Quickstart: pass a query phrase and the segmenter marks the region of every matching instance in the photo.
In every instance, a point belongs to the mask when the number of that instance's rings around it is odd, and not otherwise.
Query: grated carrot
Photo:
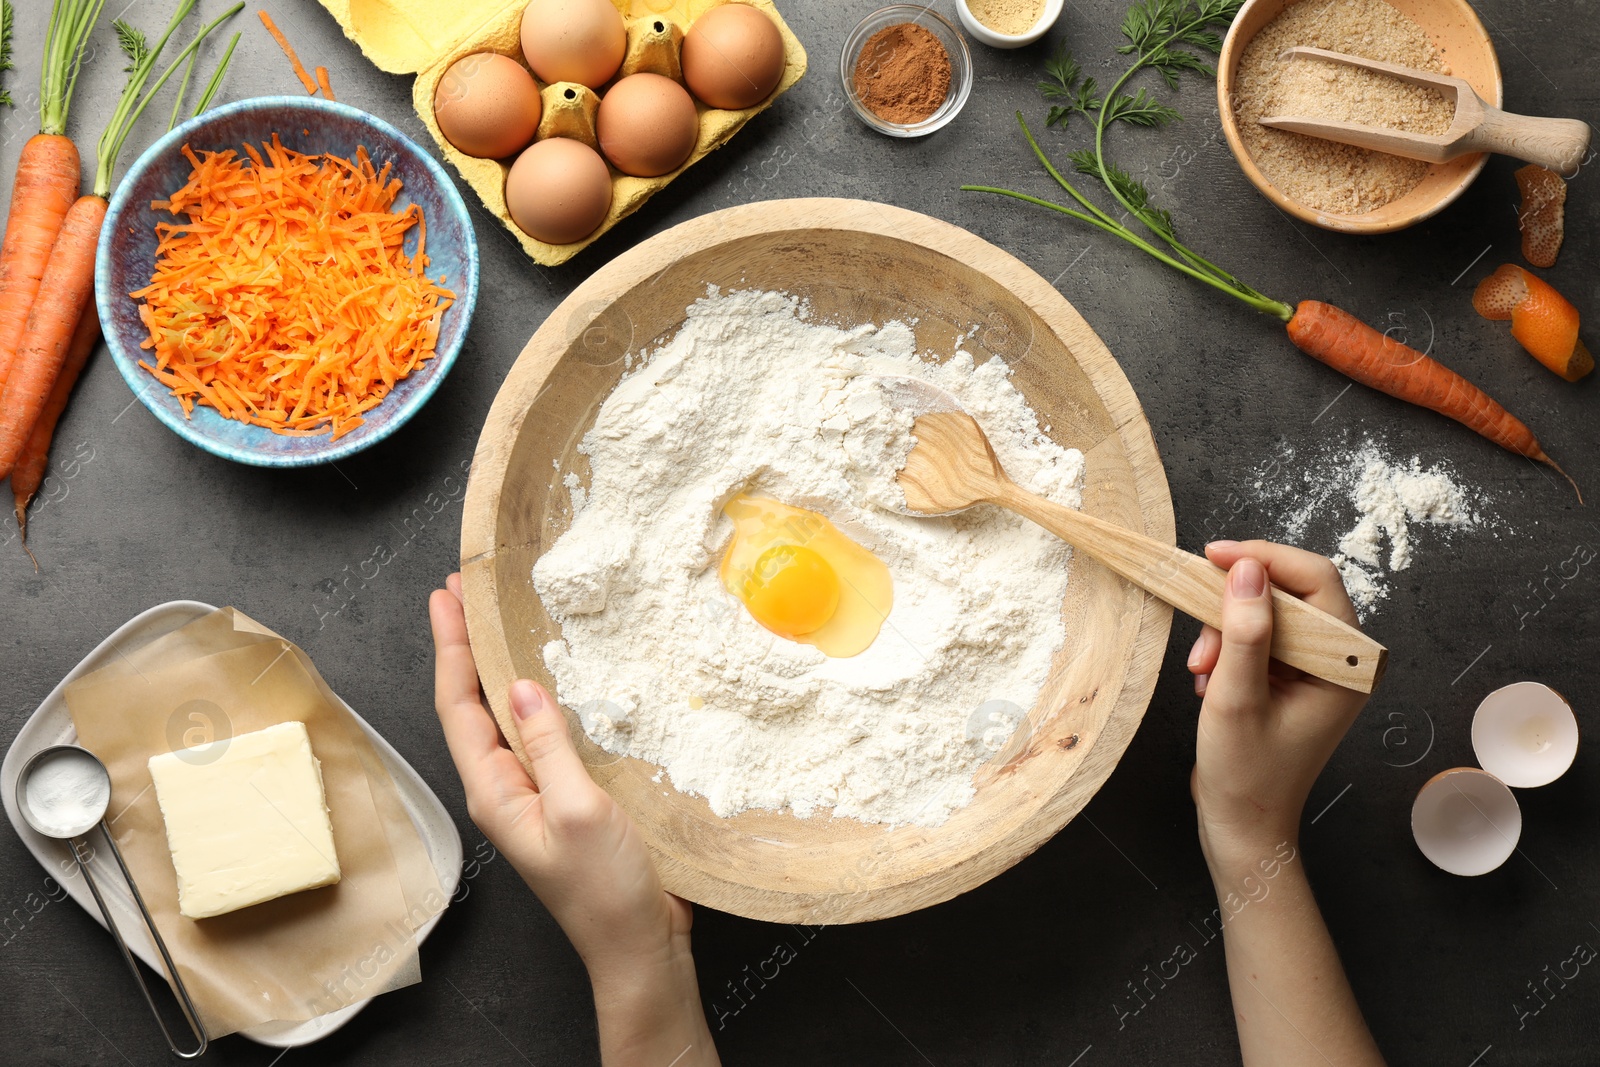
[[[290,61],[293,71],[304,87],[309,95],[315,95],[319,88],[318,84],[306,70],[285,36],[265,10],[259,10],[258,15],[264,26]]]
[[[322,66],[315,67],[315,75],[316,81],[322,92],[325,99],[332,101],[336,99],[330,84],[328,71],[326,67]]]
[[[426,225],[420,207],[392,208],[401,188],[388,163],[376,170],[363,147],[352,160],[329,155],[311,156],[284,149],[275,135],[271,143],[239,153],[182,151],[193,167],[186,186],[151,206],[189,220],[159,224],[156,269],[149,285],[132,293],[149,334],[141,346],[155,357],[139,363],[176,396],[188,415],[200,403],[225,416],[295,437],[331,433],[334,441],[363,424],[363,415],[434,353],[442,317],[455,294],[427,276]],[[407,256],[403,244],[414,225],[417,230],[416,252]]]

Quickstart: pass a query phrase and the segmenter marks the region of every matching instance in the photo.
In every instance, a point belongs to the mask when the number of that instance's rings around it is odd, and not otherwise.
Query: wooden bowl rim
[[[1231,104],[1236,67],[1253,35],[1245,36],[1238,31],[1254,8],[1279,1],[1275,0],[1246,0],[1228,28],[1217,66],[1217,99],[1223,134],[1238,164],[1252,184],[1278,208],[1306,222],[1328,231],[1355,234],[1382,234],[1404,229],[1438,214],[1464,194],[1486,166],[1489,155],[1480,152],[1455,183],[1444,190],[1434,202],[1405,215],[1382,219],[1371,218],[1376,212],[1360,214],[1321,211],[1307,206],[1285,195],[1261,172],[1241,141]],[[1468,0],[1441,0],[1454,5],[1468,29],[1473,30],[1485,48],[1493,75],[1493,98],[1485,101],[1500,108],[1504,97],[1503,74],[1489,33]],[[1303,0],[1289,0],[1284,9]]]
[[[1175,523],[1169,488],[1149,424],[1129,382],[1109,350],[1061,293],[1039,274],[1002,249],[950,223],[891,205],[842,198],[804,198],[746,204],[700,216],[663,232],[617,257],[578,286],[550,315],[526,345],[496,395],[477,447],[463,506],[461,564],[469,634],[487,701],[513,752],[528,767],[506,697],[513,675],[511,651],[498,615],[494,566],[498,545],[498,515],[509,462],[522,425],[549,376],[573,344],[573,316],[584,310],[596,322],[617,298],[685,258],[730,242],[788,232],[835,230],[866,233],[907,243],[906,232],[916,232],[916,244],[989,276],[1049,326],[1061,321],[1083,336],[1068,347],[1102,402],[1129,463],[1145,534],[1175,544]],[[793,893],[739,883],[657,849],[648,827],[641,826],[665,888],[701,904],[762,921],[847,923],[891,917],[947,900],[986,882],[1033,852],[1081,812],[1121,759],[1152,698],[1170,632],[1172,608],[1151,596],[1142,597],[1129,660],[1112,708],[1074,772],[1026,820],[967,859],[901,883],[848,893]],[[562,708],[574,730],[582,729],[570,710]]]

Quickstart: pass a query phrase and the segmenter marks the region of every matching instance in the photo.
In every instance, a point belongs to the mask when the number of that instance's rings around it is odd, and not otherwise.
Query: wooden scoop
[[[1433,88],[1454,104],[1454,119],[1445,134],[1429,135],[1359,124],[1297,116],[1274,116],[1260,119],[1262,125],[1438,164],[1468,153],[1495,152],[1531,162],[1568,176],[1576,173],[1587,152],[1591,134],[1590,127],[1580,120],[1524,116],[1508,113],[1484,102],[1464,79],[1302,45],[1283,51],[1281,59],[1309,57],[1375,71],[1412,84]]]
[[[1018,487],[1008,478],[981,428],[952,395],[915,379],[886,377],[879,380],[892,403],[913,413],[916,444],[898,476],[910,513],[931,516],[949,514],[983,503],[995,504],[1030,519],[1100,562],[1118,575],[1191,616],[1213,626],[1220,626],[1225,572],[1203,558],[1103,520],[1063,506]],[[1383,674],[1388,650],[1352,626],[1274,587],[1273,657],[1316,676],[1362,693],[1371,693]]]

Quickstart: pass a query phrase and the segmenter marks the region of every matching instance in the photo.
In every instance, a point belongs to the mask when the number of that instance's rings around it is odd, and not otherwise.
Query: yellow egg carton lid
[[[438,83],[451,64],[472,52],[494,51],[521,61],[520,22],[527,0],[320,0],[350,38],[379,69],[396,74],[415,73],[412,104],[439,148],[485,204],[537,263],[554,266],[565,262],[631,214],[690,166],[727,142],[741,127],[801,79],[807,68],[806,51],[770,0],[611,0],[628,19],[669,19],[685,30],[704,12],[725,2],[742,2],[767,14],[779,30],[785,49],[785,70],[774,93],[757,106],[738,110],[714,109],[696,101],[701,126],[695,150],[679,170],[652,179],[624,175],[612,168],[613,201],[601,226],[581,241],[562,245],[546,244],[527,235],[511,220],[503,194],[507,162],[470,157],[455,149],[444,137],[433,116],[433,100]]]

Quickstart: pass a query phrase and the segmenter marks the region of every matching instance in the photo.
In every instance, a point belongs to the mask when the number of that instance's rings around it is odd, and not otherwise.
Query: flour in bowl
[[[1067,638],[1061,614],[1071,550],[1032,523],[988,505],[948,518],[914,518],[892,510],[904,502],[894,476],[912,445],[910,416],[887,406],[871,375],[912,375],[952,392],[981,423],[1008,472],[1022,485],[1067,506],[1079,507],[1084,457],[1046,438],[1004,363],[961,351],[941,365],[919,356],[912,327],[900,322],[843,326],[814,321],[805,302],[783,293],[714,290],[690,307],[678,334],[641,360],[604,403],[580,448],[592,466],[589,486],[574,489],[572,526],[533,567],[533,585],[562,633],[543,650],[562,702],[576,711],[591,738],[608,751],[658,764],[678,789],[703,796],[719,816],[760,808],[895,824],[938,825],[972,798],[974,771],[1007,742],[1012,728],[1035,702],[1054,654]],[[893,608],[873,645],[852,658],[834,658],[763,629],[721,585],[716,570],[732,529],[721,506],[740,491],[819,512],[888,566],[894,585]]]

